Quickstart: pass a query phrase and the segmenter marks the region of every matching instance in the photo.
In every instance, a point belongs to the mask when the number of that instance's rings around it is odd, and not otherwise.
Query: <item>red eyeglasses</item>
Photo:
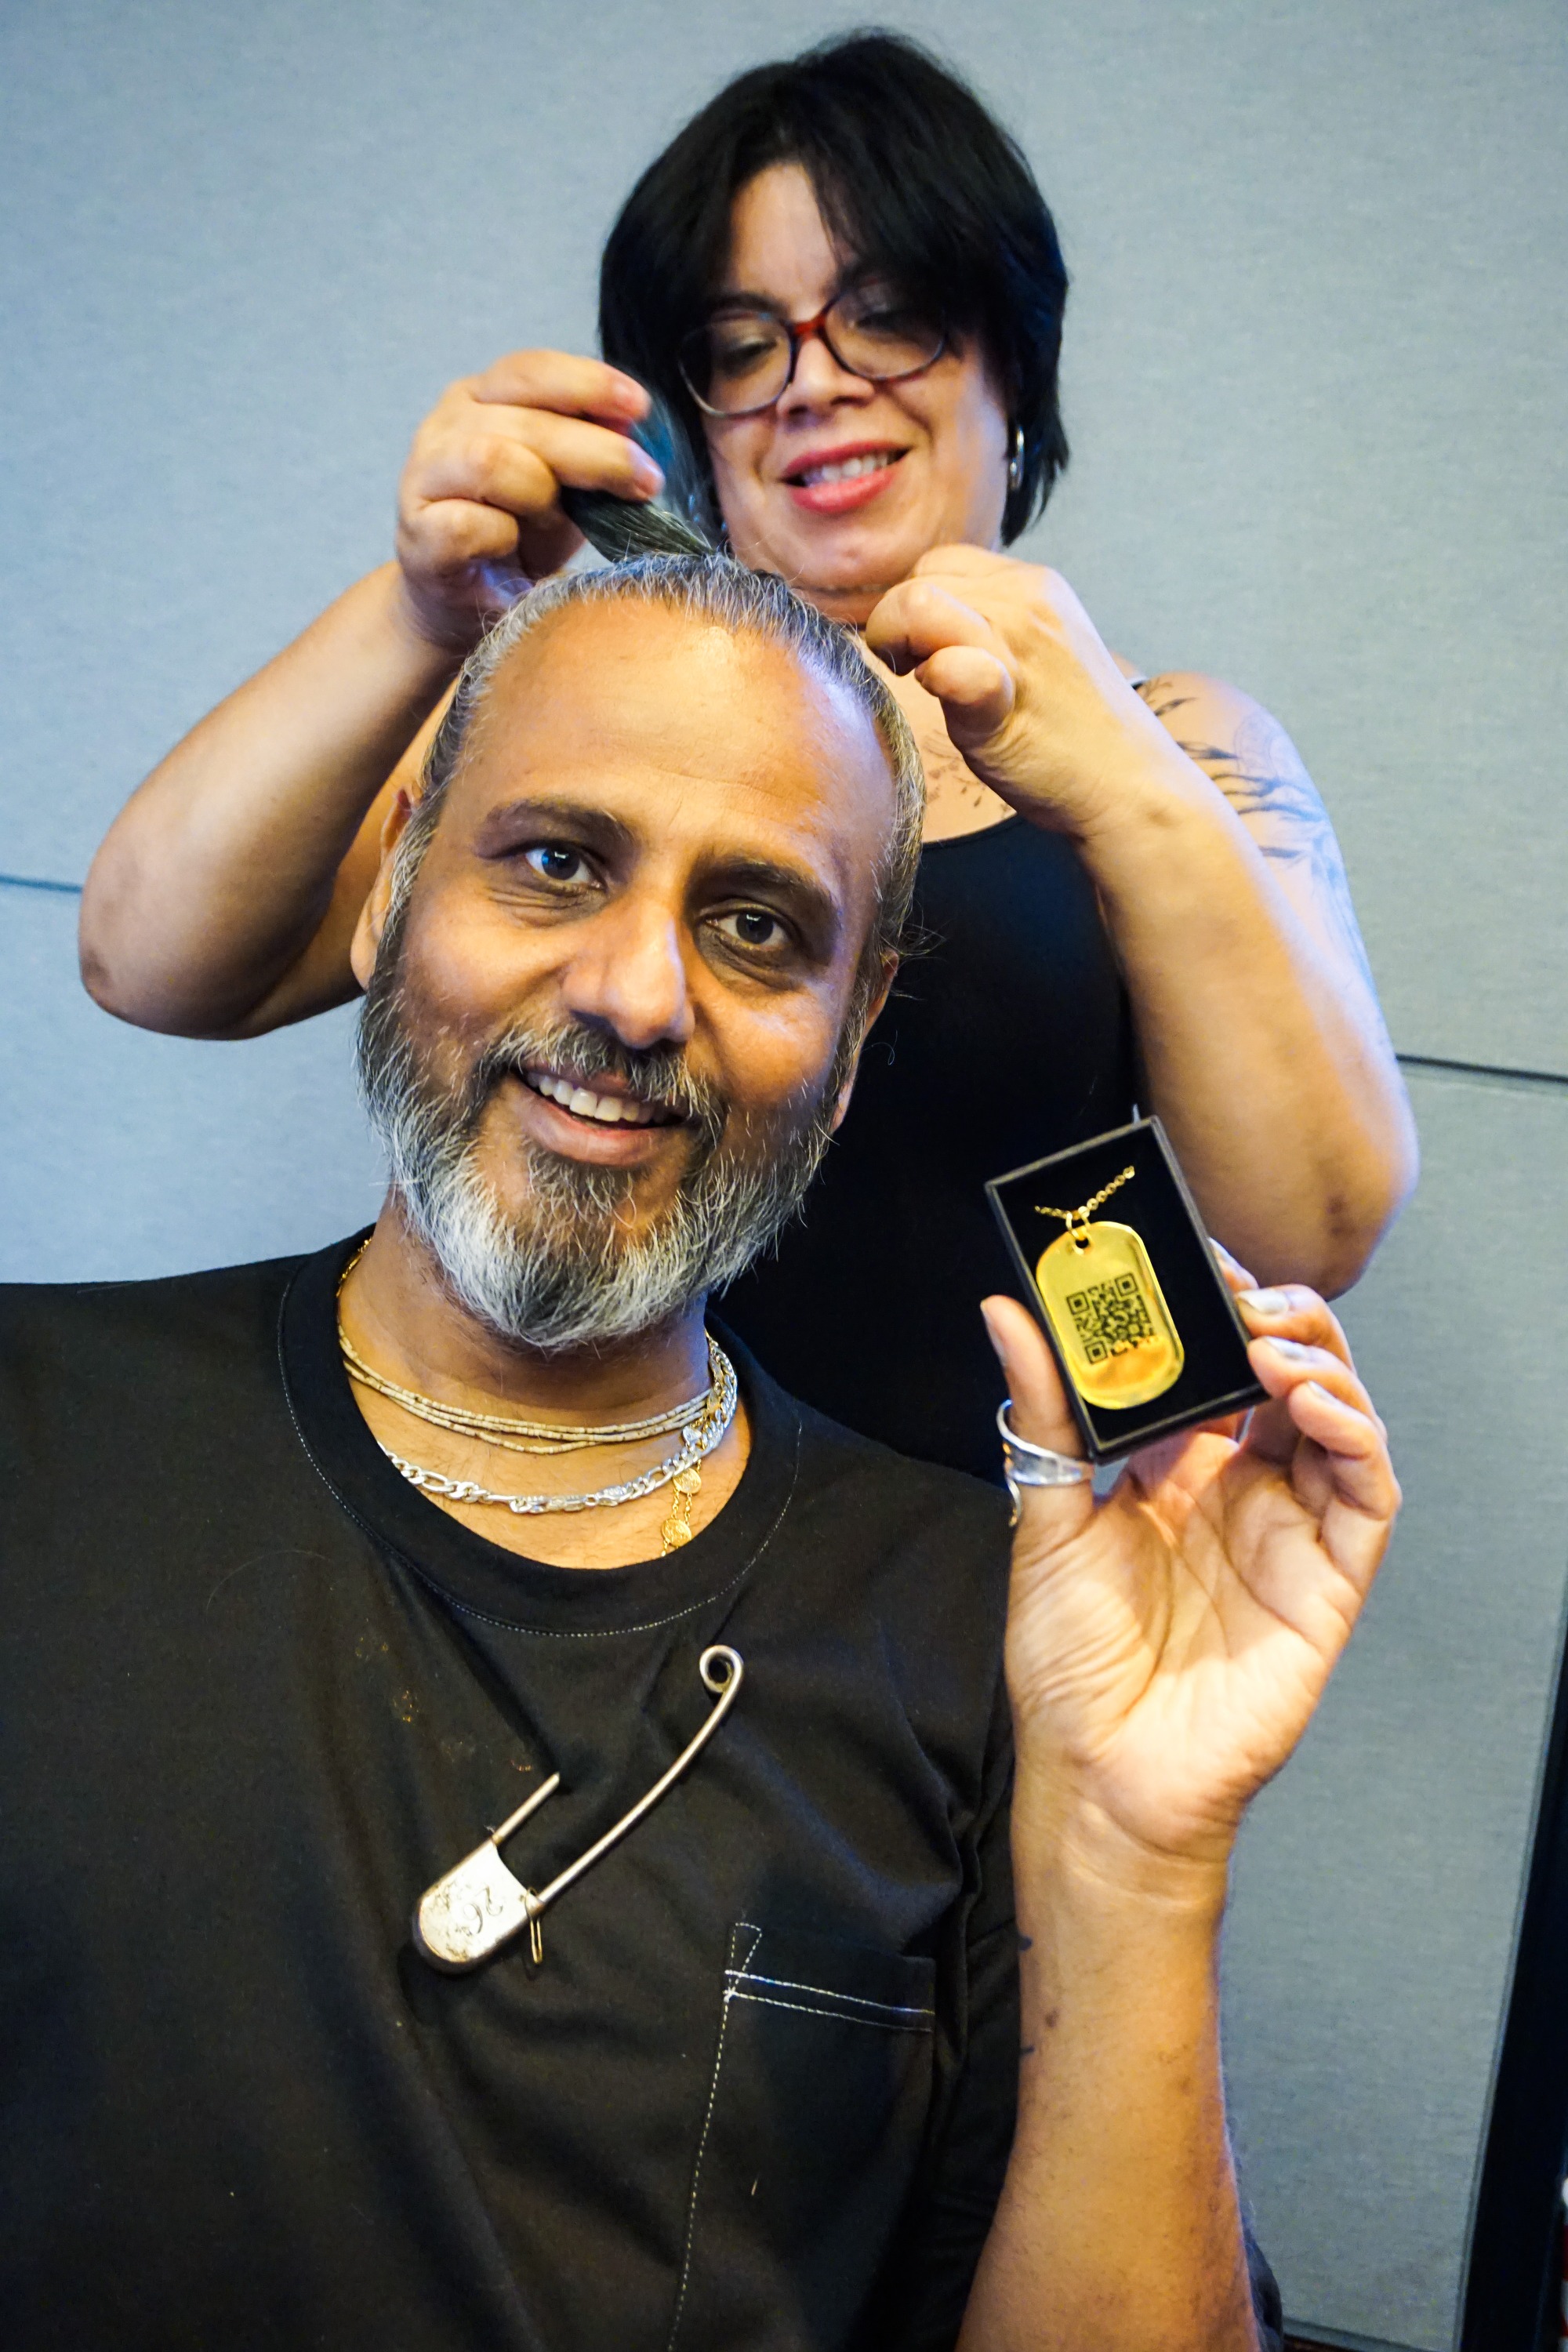
[[[678,350],[680,373],[696,403],[710,415],[737,416],[757,413],[775,404],[793,380],[803,344],[819,336],[840,368],[873,382],[893,382],[920,373],[940,357],[947,343],[946,330],[883,287],[847,289],[814,319],[795,323],[770,310],[739,308],[723,310],[683,338]]]

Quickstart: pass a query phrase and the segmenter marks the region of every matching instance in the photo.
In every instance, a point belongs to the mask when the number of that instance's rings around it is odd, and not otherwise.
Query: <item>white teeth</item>
[[[657,1123],[653,1108],[632,1098],[597,1095],[588,1088],[549,1072],[525,1072],[526,1082],[537,1092],[564,1107],[577,1116],[605,1124],[625,1123],[638,1126]]]
[[[895,460],[890,453],[870,453],[806,469],[799,478],[805,486],[815,486],[851,479],[889,467]]]

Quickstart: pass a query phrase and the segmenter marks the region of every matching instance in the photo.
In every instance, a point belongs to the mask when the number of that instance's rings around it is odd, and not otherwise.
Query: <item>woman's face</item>
[[[750,568],[778,572],[834,618],[862,622],[882,591],[905,578],[921,553],[952,541],[996,547],[1005,497],[1009,432],[1005,411],[977,346],[950,347],[921,373],[881,384],[849,373],[816,335],[802,346],[793,381],[773,407],[745,417],[704,419],[719,497],[735,553]],[[783,163],[758,173],[737,196],[722,299],[756,299],[796,322],[826,310],[852,271],[852,261],[834,247],[805,169]]]

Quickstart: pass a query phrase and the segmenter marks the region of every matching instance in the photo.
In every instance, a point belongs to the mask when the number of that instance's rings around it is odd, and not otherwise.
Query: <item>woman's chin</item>
[[[851,534],[840,529],[789,530],[753,552],[735,550],[750,568],[778,572],[803,596],[832,618],[852,625],[861,624],[888,588],[907,578],[926,545],[904,530],[896,534],[861,530]]]

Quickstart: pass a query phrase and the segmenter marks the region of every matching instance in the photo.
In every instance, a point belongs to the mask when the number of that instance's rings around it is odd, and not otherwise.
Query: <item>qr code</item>
[[[1125,1274],[1068,1295],[1067,1301],[1088,1362],[1097,1364],[1155,1339],[1156,1333],[1137,1278],[1132,1274]]]

